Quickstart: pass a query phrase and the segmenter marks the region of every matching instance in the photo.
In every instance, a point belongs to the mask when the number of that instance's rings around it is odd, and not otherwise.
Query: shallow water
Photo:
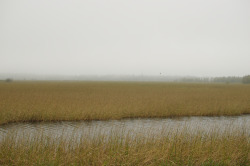
[[[17,136],[23,137],[27,136],[31,138],[40,133],[46,136],[55,138],[64,137],[76,137],[81,138],[88,135],[88,137],[99,135],[109,136],[114,133],[120,135],[142,135],[140,136],[158,135],[164,132],[166,134],[175,131],[184,131],[190,133],[195,133],[199,132],[208,133],[208,134],[212,132],[222,133],[225,131],[236,131],[244,132],[250,136],[250,115],[246,115],[242,116],[220,117],[193,117],[173,118],[159,119],[161,118],[145,119],[132,119],[120,120],[98,121],[92,121],[88,122],[84,121],[72,122],[66,122],[36,123],[19,123],[0,126],[0,142],[7,134],[15,132]]]

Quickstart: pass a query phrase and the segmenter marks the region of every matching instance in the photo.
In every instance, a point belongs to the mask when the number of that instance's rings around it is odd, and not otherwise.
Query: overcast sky
[[[177,75],[208,76],[242,76],[250,73],[250,0],[245,0],[0,0],[0,73],[58,74],[65,75],[148,75]]]

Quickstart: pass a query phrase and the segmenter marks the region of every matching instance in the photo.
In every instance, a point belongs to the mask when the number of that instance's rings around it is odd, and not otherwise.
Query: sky
[[[242,76],[250,74],[250,0],[244,0],[41,0],[0,0],[0,73],[11,73],[75,75],[154,75],[203,76]]]

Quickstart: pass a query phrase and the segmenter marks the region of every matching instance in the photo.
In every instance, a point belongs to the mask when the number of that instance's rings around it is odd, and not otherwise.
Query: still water
[[[215,117],[193,117],[171,118],[159,119],[161,118],[145,119],[129,119],[119,120],[97,121],[93,121],[85,122],[87,121],[67,122],[69,121],[61,122],[25,123],[16,123],[0,126],[0,142],[7,135],[11,133],[15,132],[17,136],[22,137],[27,136],[31,138],[39,133],[45,136],[54,138],[69,137],[76,137],[81,138],[85,136],[88,137],[99,135],[106,136],[114,134],[119,135],[142,135],[140,136],[158,135],[164,132],[166,134],[174,131],[178,131],[191,133],[195,133],[200,132],[208,134],[212,132],[222,133],[226,131],[228,132],[237,130],[239,133],[244,132],[250,136],[250,115],[243,115],[245,116]]]

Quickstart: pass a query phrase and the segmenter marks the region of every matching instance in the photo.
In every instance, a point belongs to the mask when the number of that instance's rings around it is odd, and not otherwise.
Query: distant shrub
[[[238,77],[230,76],[228,77],[217,77],[213,78],[213,82],[218,83],[227,83],[225,84],[234,83],[242,83],[242,77]]]
[[[244,76],[242,79],[242,83],[246,84],[250,84],[250,75],[246,75],[248,76]]]
[[[8,77],[5,81],[5,82],[9,82],[8,83],[13,81],[13,79],[9,78]]]

